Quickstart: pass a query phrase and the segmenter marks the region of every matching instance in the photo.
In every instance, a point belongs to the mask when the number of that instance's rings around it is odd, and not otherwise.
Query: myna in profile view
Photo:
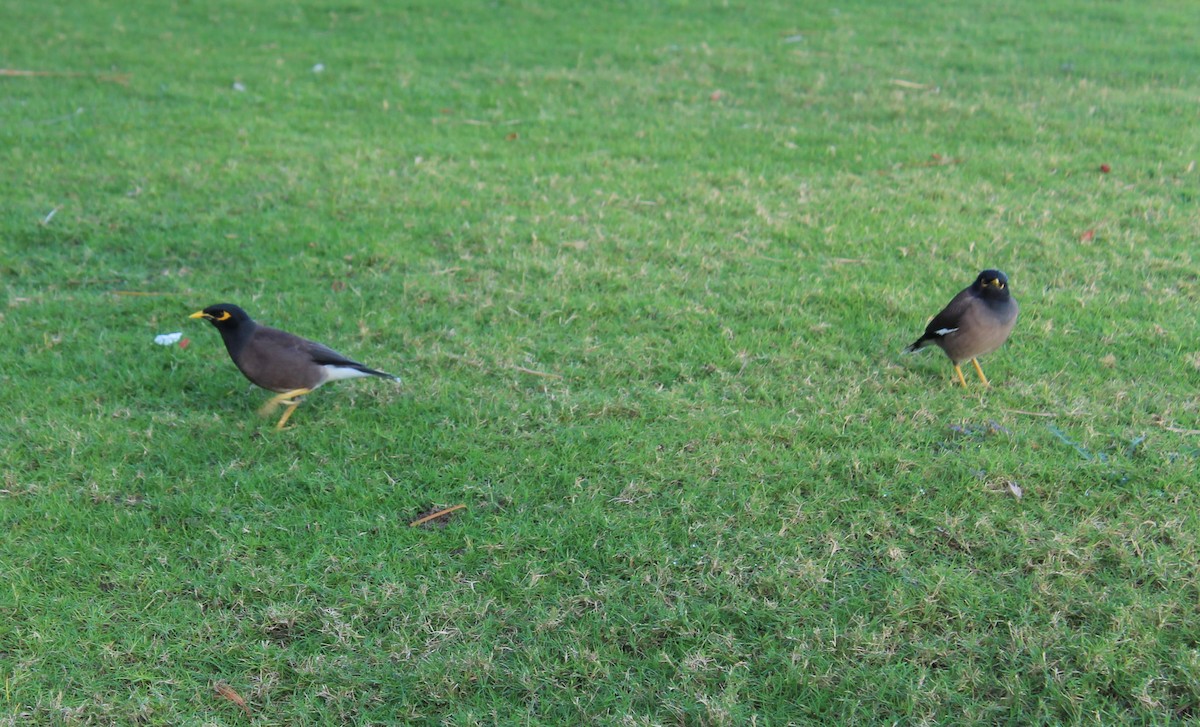
[[[921,337],[904,350],[914,352],[930,344],[937,344],[950,358],[961,385],[967,386],[959,365],[970,359],[985,387],[990,385],[979,364],[977,358],[996,350],[1010,337],[1018,314],[1018,304],[1011,294],[1006,275],[999,270],[985,270],[979,274],[974,283],[957,294],[944,309],[931,320]]]
[[[208,319],[220,333],[230,356],[237,367],[255,385],[278,393],[259,410],[262,415],[269,415],[281,404],[288,406],[275,428],[282,429],[300,402],[298,398],[333,380],[373,376],[391,379],[398,382],[399,378],[371,368],[350,359],[323,345],[277,329],[257,324],[240,306],[217,303],[193,314],[189,318]]]

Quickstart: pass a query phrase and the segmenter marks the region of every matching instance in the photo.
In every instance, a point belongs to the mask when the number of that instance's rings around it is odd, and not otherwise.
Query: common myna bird
[[[197,319],[207,319],[217,328],[233,361],[246,378],[256,385],[278,393],[259,410],[266,417],[281,404],[288,406],[275,428],[282,429],[300,402],[297,398],[309,393],[330,380],[375,376],[400,381],[398,377],[373,369],[352,360],[323,345],[277,329],[257,324],[241,307],[229,304],[216,304],[188,316]]]
[[[979,274],[974,283],[957,294],[944,309],[932,319],[919,339],[906,348],[904,352],[914,352],[932,343],[940,346],[950,359],[961,385],[967,387],[959,364],[970,359],[985,387],[990,385],[976,358],[998,349],[1010,336],[1018,314],[1018,305],[1009,290],[1007,276],[999,270],[985,270]]]

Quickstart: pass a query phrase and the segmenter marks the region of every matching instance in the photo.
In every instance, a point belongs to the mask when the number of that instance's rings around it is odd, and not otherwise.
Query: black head
[[[236,305],[222,303],[210,306],[189,316],[197,319],[201,318],[209,320],[219,331],[232,331],[251,320],[247,313]]]
[[[1007,300],[1010,296],[1007,276],[1001,271],[993,269],[981,271],[971,288],[986,299],[997,300]]]

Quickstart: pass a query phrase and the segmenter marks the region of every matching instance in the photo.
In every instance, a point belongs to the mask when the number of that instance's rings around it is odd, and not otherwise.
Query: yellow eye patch
[[[220,322],[230,319],[233,316],[227,311],[221,311],[218,317],[214,318],[215,321]]]

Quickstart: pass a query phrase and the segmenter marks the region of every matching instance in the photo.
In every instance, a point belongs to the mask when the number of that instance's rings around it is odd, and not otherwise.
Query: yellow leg
[[[960,368],[958,364],[954,364],[954,369],[957,375],[959,380],[964,388],[968,387],[965,382],[965,379]]]
[[[276,431],[283,430],[285,424],[298,406],[299,402],[292,402],[287,408],[279,421],[275,427]]]
[[[264,404],[259,410],[260,416],[270,416],[278,406],[282,404],[288,406],[275,428],[281,430],[300,402],[295,399],[313,391],[307,388],[302,388],[280,393],[273,397]]]
[[[298,403],[291,399],[311,393],[312,389],[302,388],[280,393],[273,397],[264,404],[257,412],[262,416],[270,416],[279,405],[283,404],[291,406]]]
[[[977,360],[973,358],[972,363],[985,387],[990,387],[990,383],[984,374]]]

